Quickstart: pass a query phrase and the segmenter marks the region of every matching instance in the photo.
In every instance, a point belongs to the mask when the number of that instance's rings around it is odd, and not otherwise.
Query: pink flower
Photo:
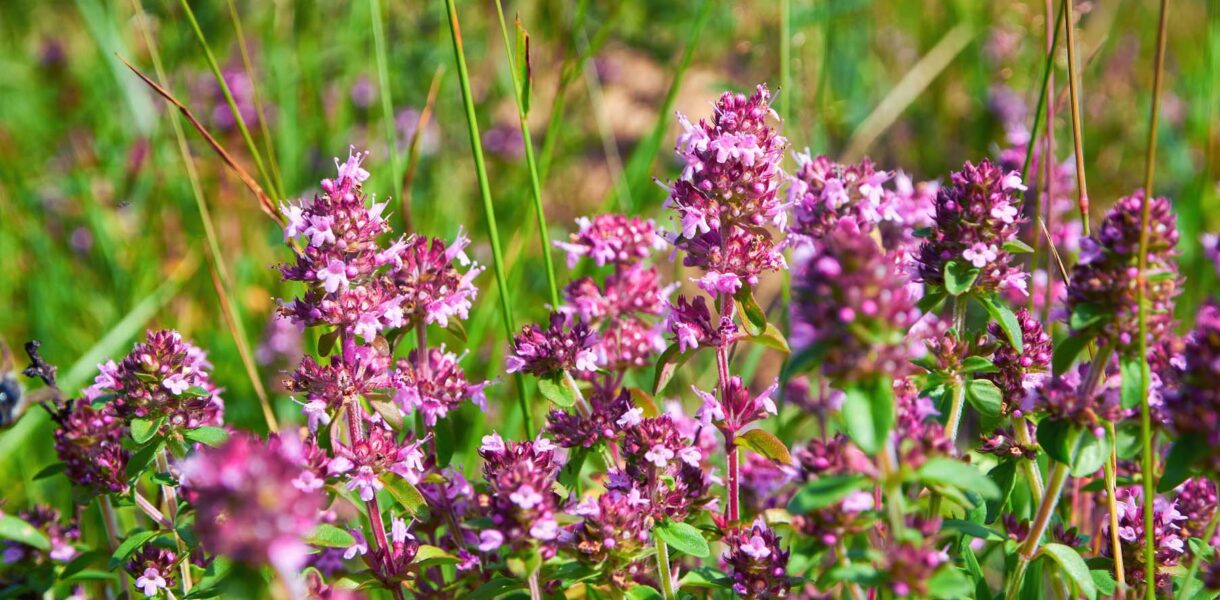
[[[530,535],[538,540],[549,541],[555,539],[558,534],[558,525],[556,521],[552,519],[545,519],[533,525],[530,530]]]
[[[481,442],[480,451],[487,453],[501,453],[505,451],[506,447],[503,438],[494,432],[493,433],[483,436]]]
[[[659,468],[664,468],[675,455],[673,451],[664,445],[656,444],[649,451],[645,453],[644,458]]]
[[[616,422],[620,427],[630,427],[639,423],[642,419],[643,413],[643,408],[635,407],[624,413]]]
[[[713,295],[724,294],[734,294],[741,286],[741,280],[737,274],[733,273],[721,273],[710,271],[702,277],[692,279],[700,288],[709,294]]]
[[[993,245],[987,245],[980,242],[977,242],[962,252],[962,257],[968,261],[976,268],[981,268],[997,258],[997,248]]]
[[[166,581],[155,567],[148,567],[143,573],[135,582],[135,587],[140,588],[146,597],[153,597],[158,595],[160,589],[167,589]]]
[[[318,271],[317,275],[317,279],[322,282],[325,290],[329,293],[336,293],[341,287],[346,288],[349,284],[346,266],[341,260],[331,258],[326,267]]]
[[[770,556],[771,552],[766,541],[761,535],[754,534],[749,540],[749,542],[740,546],[740,550],[747,555],[757,560],[763,559]]]
[[[510,494],[509,498],[518,506],[526,510],[530,510],[535,506],[541,503],[544,499],[531,485],[525,484],[516,491]]]
[[[1007,202],[998,202],[992,209],[990,214],[1004,223],[1014,223],[1019,210],[1014,206]]]
[[[479,533],[479,543],[477,547],[481,552],[491,552],[499,548],[503,544],[504,536],[498,530],[488,529]]]

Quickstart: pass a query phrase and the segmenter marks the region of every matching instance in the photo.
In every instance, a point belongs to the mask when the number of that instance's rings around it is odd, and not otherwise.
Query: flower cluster
[[[766,123],[768,117],[774,117],[769,90],[761,84],[751,96],[725,92],[716,103],[712,119],[693,124],[684,117],[679,117],[684,129],[677,142],[677,153],[684,166],[681,177],[670,186],[666,206],[676,212],[679,231],[667,234],[667,239],[685,253],[684,264],[704,270],[706,274],[695,281],[709,294],[732,294],[742,286],[756,286],[760,273],[787,268],[780,245],[764,227],[769,224],[783,226],[786,213],[778,194],[782,173],[779,165],[788,142]]]
[[[478,496],[477,503],[489,515],[491,526],[479,532],[480,550],[492,551],[502,546],[514,551],[536,546],[546,557],[554,554],[560,533],[561,500],[553,488],[561,465],[556,458],[554,445],[542,438],[535,441],[517,442],[505,441],[496,433],[484,437],[478,454],[484,459],[483,473],[488,485],[488,492]]]
[[[1148,566],[1144,561],[1145,523],[1141,489],[1137,487],[1120,488],[1117,493],[1118,507],[1118,536],[1120,540],[1127,583],[1141,587],[1148,585]],[[1170,570],[1179,562],[1186,550],[1185,538],[1181,534],[1182,522],[1188,518],[1180,513],[1175,502],[1159,496],[1154,499],[1154,529],[1152,533],[1156,551],[1156,562],[1152,569],[1155,589],[1163,589],[1169,585]],[[1108,521],[1102,528],[1103,538],[1109,540],[1111,536]],[[1102,544],[1102,554],[1113,558],[1111,547],[1107,544]]]
[[[181,466],[181,482],[187,498],[197,512],[197,532],[204,547],[210,552],[219,553],[256,565],[270,564],[280,569],[295,570],[305,563],[307,548],[302,538],[317,524],[325,500],[318,487],[305,483],[313,479],[305,466],[306,455],[304,445],[293,437],[281,437],[265,442],[246,434],[236,434],[219,448],[204,448]]]
[[[1080,260],[1072,269],[1067,302],[1075,335],[1096,335],[1101,343],[1111,345],[1126,357],[1136,352],[1138,345],[1137,293],[1138,283],[1139,244],[1143,194],[1138,192],[1121,199],[1112,207],[1096,231],[1084,241]],[[1150,199],[1150,216],[1148,234],[1146,284],[1148,346],[1153,346],[1174,327],[1173,300],[1181,287],[1174,258],[1178,234],[1169,201],[1162,197]]]
[[[469,399],[483,410],[487,408],[484,390],[491,382],[470,383],[459,363],[461,358],[442,347],[428,349],[426,359],[419,356],[419,349],[412,350],[406,359],[399,359],[393,375],[396,401],[405,412],[417,411],[424,416],[425,424],[433,427],[439,418],[443,418],[465,399]]]
[[[788,200],[792,207],[794,218],[788,229],[788,234],[807,240],[815,240],[824,236],[838,226],[839,219],[850,219],[858,229],[868,230],[883,220],[901,221],[899,214],[886,201],[897,196],[888,195],[882,185],[892,176],[884,171],[876,170],[872,162],[867,159],[858,164],[846,165],[836,163],[826,156],[811,157],[807,154],[797,153],[796,160],[798,167],[791,177],[788,192]]]
[[[1026,290],[1026,273],[1010,263],[1012,258],[1005,245],[1016,239],[1023,217],[1019,216],[1020,198],[1018,194],[1026,189],[1018,173],[1004,170],[984,159],[977,166],[967,161],[962,170],[952,173],[950,185],[940,188],[937,195],[935,224],[919,251],[919,275],[926,284],[945,286],[946,269],[956,269],[964,273],[978,269],[972,288],[984,292],[1008,289]]]
[[[534,324],[527,325],[513,339],[512,352],[507,356],[507,373],[524,372],[540,377],[553,377],[566,372],[589,372],[597,370],[597,357],[593,350],[596,339],[586,322],[577,321],[568,326],[562,313],[551,313],[548,327],[544,329]]]
[[[49,542],[49,548],[42,548],[14,539],[5,539],[0,542],[0,570],[6,580],[10,575],[19,580],[22,576],[21,570],[28,571],[31,567],[48,562],[67,563],[77,556],[78,552],[74,546],[80,539],[80,531],[76,518],[64,520],[58,510],[44,505],[37,505],[28,510],[18,513],[17,517]]]
[[[759,518],[749,529],[742,528],[727,532],[723,540],[728,549],[721,559],[725,570],[732,581],[732,590],[743,598],[752,599],[781,598],[787,597],[790,585],[787,574],[788,552],[781,547],[781,539]]]
[[[1022,335],[1022,349],[1019,353],[997,323],[990,324],[989,332],[995,344],[992,360],[998,371],[984,376],[994,382],[1003,394],[1002,413],[1020,416],[1021,410],[1030,394],[1039,388],[1048,378],[1051,356],[1051,340],[1040,322],[1023,307],[1015,313]]]
[[[127,429],[125,422],[115,414],[114,404],[107,403],[97,408],[85,400],[70,400],[63,410],[55,417],[58,425],[54,433],[56,454],[65,466],[65,474],[74,483],[98,493],[120,493],[128,488],[126,468],[131,453],[122,445]]]
[[[1166,408],[1178,433],[1195,435],[1201,437],[1200,446],[1210,450],[1202,457],[1210,474],[1220,473],[1220,409],[1220,306],[1209,304],[1199,311],[1195,327],[1188,338],[1181,386],[1166,397]]]
[[[665,520],[684,521],[687,516],[706,506],[712,501],[708,494],[710,483],[702,468],[702,453],[698,447],[688,442],[679,432],[672,417],[667,415],[644,419],[625,429],[619,449],[624,463],[622,471],[610,471],[607,488],[625,493],[636,501],[637,510],[649,512],[657,521]]]
[[[905,279],[894,263],[865,232],[841,222],[837,228],[826,235],[808,261],[794,277],[793,329],[803,328],[802,338],[822,356],[822,372],[833,381],[862,381],[874,376],[899,372],[904,362],[901,343],[906,330],[920,316],[907,289]]]
[[[216,426],[222,424],[224,404],[219,395],[220,390],[210,381],[210,365],[203,350],[186,341],[175,330],[148,331],[145,341],[135,345],[131,352],[117,364],[111,361],[98,366],[100,372],[93,385],[85,389],[84,396],[92,402],[107,396],[116,416],[128,421],[138,418],[152,421],[163,420],[163,431],[179,431],[204,426]]]

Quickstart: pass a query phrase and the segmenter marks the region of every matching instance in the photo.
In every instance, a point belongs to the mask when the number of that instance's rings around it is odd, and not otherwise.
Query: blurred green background
[[[92,380],[95,363],[124,354],[146,327],[173,327],[209,351],[228,403],[227,420],[243,428],[264,429],[256,397],[214,284],[203,223],[165,104],[117,60],[120,54],[156,80],[150,34],[172,90],[253,175],[291,199],[312,193],[350,144],[370,150],[368,190],[401,206],[408,154],[414,154],[408,201],[411,230],[451,239],[463,225],[474,238],[473,253],[483,265],[491,262],[443,1],[191,2],[198,24],[231,86],[267,169],[261,178],[179,2],[138,0],[6,1],[0,4],[0,338],[12,349],[16,371],[25,365],[21,343],[38,338],[71,392]],[[840,0],[746,2],[617,0],[573,3],[545,0],[506,4],[530,33],[533,92],[529,120],[544,172],[544,196],[552,240],[566,237],[574,217],[611,209],[659,217],[664,193],[651,180],[673,178],[674,110],[705,117],[719,91],[770,83],[792,147],[837,156],[864,151],[885,169],[902,169],[919,179],[942,178],[964,161],[996,155],[1005,138],[994,100],[1006,89],[1033,108],[1044,61],[1047,6],[1040,1]],[[1179,315],[1188,316],[1216,275],[1198,252],[1201,232],[1216,230],[1217,46],[1220,42],[1217,2],[1172,2],[1156,190],[1173,198],[1180,213],[1184,270],[1194,282]],[[1142,183],[1157,10],[1154,2],[1078,2],[1085,160],[1095,214]],[[492,1],[457,2],[518,323],[544,319],[547,297],[505,52]],[[189,125],[185,134],[230,280],[225,288],[279,415],[293,421],[299,410],[277,389],[289,361],[267,338],[276,298],[293,296],[271,266],[290,257],[278,227]],[[519,431],[511,382],[499,374],[505,342],[491,269],[477,280],[483,292],[470,321],[468,369],[501,382],[492,394],[491,416],[466,407],[456,417],[459,439],[471,440],[485,417],[501,430]],[[27,480],[52,459],[48,420],[36,409],[0,436],[0,482],[11,505],[59,491]],[[1059,160],[1071,156],[1063,52],[1055,60],[1056,143]],[[381,10],[386,52],[376,52],[374,10]],[[422,110],[431,116],[410,153]],[[378,57],[386,61],[386,86],[378,75]],[[556,256],[561,284],[570,274]],[[395,225],[404,226],[404,210],[395,208]]]

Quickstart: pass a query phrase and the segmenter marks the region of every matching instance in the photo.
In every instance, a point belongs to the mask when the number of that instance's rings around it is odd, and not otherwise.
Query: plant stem
[[[457,11],[453,0],[446,0],[448,19],[458,73],[470,140],[493,257],[493,269],[497,283],[504,327],[509,338],[514,335],[513,313],[496,219],[490,189],[467,67]],[[533,422],[528,399],[525,392],[524,378],[518,372],[515,377],[520,409],[522,413],[525,432],[528,438],[534,438]]]
[[[521,133],[523,138],[524,151],[529,178],[539,237],[552,307],[559,307],[560,299],[553,261],[551,244],[543,205],[540,178],[530,130],[528,124],[524,97],[531,83],[529,78],[522,80],[517,65],[518,59],[525,65],[526,73],[530,73],[528,47],[528,37],[526,37],[525,57],[517,57],[513,51],[504,17],[501,0],[496,0],[496,10],[507,56]]]
[[[945,429],[945,434],[951,445],[955,445],[961,418],[964,408],[965,382],[959,373],[951,387],[952,396],[950,410]],[[967,300],[963,297],[958,297],[954,299],[953,320],[953,326],[959,342],[965,342],[965,333]]]
[[[283,198],[283,191],[276,186],[275,182],[268,172],[261,157],[258,147],[254,142],[245,121],[237,107],[236,102],[205,37],[187,0],[180,0],[180,4],[205,55],[206,60],[229,107],[245,144],[265,184],[277,198]]]
[[[374,45],[381,108],[384,133],[386,139],[392,184],[389,188],[391,190],[403,180],[401,176],[394,119],[393,106],[388,69],[388,63],[383,20],[380,0],[369,0],[369,6],[371,17],[371,26]]]
[[[1008,600],[1014,600],[1020,591],[1022,580],[1029,565],[1038,549],[1041,538],[1045,532],[1056,507],[1069,473],[1068,465],[1058,462],[1054,462],[1049,477],[1048,487],[1039,508],[1035,519],[1031,526],[1026,538],[1020,548],[1018,556],[1018,562],[1014,570],[1013,578],[1008,581],[1009,586],[1007,596]]]
[[[899,536],[905,527],[904,510],[901,482],[898,478],[898,471],[896,450],[892,439],[887,439],[876,457],[881,476],[890,528],[890,537],[892,541]]]
[[[1043,74],[1038,104],[1034,114],[1034,119],[1029,135],[1031,142],[1030,150],[1032,150],[1032,140],[1036,139],[1044,110],[1047,103],[1048,91],[1054,60],[1054,51],[1057,46],[1060,27],[1064,17],[1062,7],[1056,19],[1055,28],[1044,64]],[[1033,151],[1027,151],[1025,160],[1021,172],[1023,181],[1028,178],[1028,172],[1032,159]],[[1048,123],[1047,127],[1050,128],[1052,124]]]
[[[103,495],[98,497],[103,523],[106,532],[109,550],[113,552],[119,546],[119,531],[115,512],[109,496]],[[119,575],[119,585],[122,591],[123,597],[130,599],[131,597],[130,585],[127,574],[125,569],[118,569]]]
[[[739,498],[740,474],[739,451],[735,443],[735,435],[725,435],[727,462],[727,502],[726,515],[730,523],[737,523],[740,518]]]
[[[527,581],[531,600],[541,600],[543,599],[537,571],[535,571],[528,576]]]
[[[656,550],[656,559],[658,570],[658,577],[661,587],[662,596],[664,600],[673,600],[676,598],[673,586],[672,574],[670,569],[668,548],[665,542],[656,534],[654,529],[653,537]]]
[[[1184,594],[1195,580],[1202,562],[1200,554],[1196,554],[1192,559],[1191,563],[1183,584],[1183,598],[1191,597]],[[1205,544],[1210,544],[1216,533],[1217,527],[1220,523],[1220,508],[1214,507],[1213,514],[1206,527],[1203,538]]]
[[[250,89],[260,131],[267,154],[270,172],[276,185],[276,189],[283,190],[284,188],[273,141],[269,129],[269,123],[263,107],[263,103],[253,66],[244,33],[242,22],[234,0],[228,0],[228,6],[245,72],[251,83]]]
[[[174,528],[173,523],[150,501],[136,490],[133,494],[135,505],[159,526],[172,531]]]
[[[1144,532],[1154,531],[1154,519],[1155,479],[1151,421],[1149,401],[1150,367],[1147,359],[1148,344],[1147,269],[1148,264],[1149,226],[1156,159],[1156,141],[1164,65],[1167,23],[1168,0],[1160,0],[1153,92],[1149,118],[1149,124],[1143,195],[1141,207],[1137,286],[1138,328],[1138,354],[1140,362],[1140,395],[1143,498]],[[1156,565],[1155,536],[1146,535],[1144,546],[1144,565]],[[1155,586],[1147,585],[1145,595],[1151,597]]]
[[[183,557],[180,563],[180,570],[182,582],[182,587],[184,594],[189,594],[193,586],[189,551],[175,527],[174,534],[180,555]],[[176,525],[178,513],[178,498],[175,487],[170,485],[162,485],[161,487],[164,498],[166,512],[171,522]],[[168,473],[170,469],[166,451],[163,446],[156,454],[156,464],[159,472]]]
[[[1066,36],[1070,106],[1070,110],[1073,129],[1074,152],[1077,182],[1077,198],[1083,226],[1083,235],[1090,236],[1089,209],[1084,163],[1081,117],[1079,106],[1078,77],[1077,56],[1074,35],[1073,0],[1062,0],[1067,19],[1064,25]]]
[[[1022,464],[1029,482],[1032,500],[1036,504],[1041,503],[1045,493],[1044,486],[1037,462],[1033,460],[1023,460]],[[1017,442],[1024,447],[1033,447],[1034,445],[1028,429],[1029,423],[1023,418],[1014,422],[1014,432]]]
[[[1112,555],[1114,560],[1114,571],[1117,584],[1116,591],[1116,599],[1122,600],[1127,586],[1125,575],[1124,560],[1121,548],[1121,539],[1119,535],[1118,512],[1116,490],[1117,442],[1114,423],[1110,422],[1107,426],[1107,434],[1110,438],[1111,444],[1111,453],[1104,466],[1104,472],[1109,522],[1111,534]]]

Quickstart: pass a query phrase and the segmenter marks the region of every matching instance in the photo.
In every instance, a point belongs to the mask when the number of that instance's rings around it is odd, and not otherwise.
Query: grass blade
[[[284,187],[279,167],[274,144],[269,128],[269,122],[263,107],[262,97],[259,91],[259,87],[246,41],[242,22],[234,0],[227,1],[231,19],[233,23],[244,70],[250,82],[253,103],[258,120],[260,132],[267,155],[271,174],[276,188],[282,192]],[[166,81],[166,77],[161,77],[162,82]]]
[[[412,232],[411,206],[412,184],[419,159],[419,147],[423,133],[430,121],[445,70],[443,64],[437,66],[432,79],[424,106],[421,110],[413,133],[408,148],[406,171],[402,181],[401,208],[406,233]]]
[[[496,278],[503,323],[508,339],[516,334],[511,301],[497,224],[481,142],[457,12],[453,0],[445,0],[452,41],[466,116],[470,140],[493,257],[493,270]],[[518,372],[514,377],[527,437],[532,438],[534,434],[533,422],[522,376]]]
[[[508,61],[513,90],[524,147],[526,163],[530,181],[531,195],[535,212],[542,254],[547,278],[548,290],[552,307],[559,307],[560,300],[552,255],[552,248],[543,204],[540,178],[534,151],[532,136],[527,122],[528,110],[525,97],[531,84],[528,75],[523,81],[520,76],[523,69],[528,73],[529,50],[528,33],[524,34],[524,56],[515,56],[511,43],[500,0],[496,0],[496,11]],[[517,24],[518,30],[524,33],[518,20]],[[524,65],[524,69],[518,67],[518,60]]]
[[[369,8],[371,16],[372,35],[374,44],[383,127],[386,140],[391,179],[395,185],[403,180],[400,171],[393,108],[388,70],[388,64],[383,21],[380,0],[369,0]],[[392,185],[387,189],[393,189]]]

